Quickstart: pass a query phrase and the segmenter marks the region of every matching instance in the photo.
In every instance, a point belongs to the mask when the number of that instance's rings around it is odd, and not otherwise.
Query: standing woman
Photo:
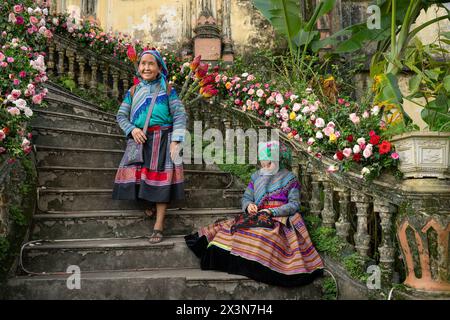
[[[168,203],[171,201],[184,199],[184,182],[183,167],[178,153],[184,140],[186,124],[186,111],[175,90],[167,82],[168,71],[167,67],[159,52],[155,50],[146,50],[139,55],[137,73],[140,83],[128,90],[117,114],[117,122],[129,140],[133,139],[140,144],[144,144],[143,152],[144,164],[125,165],[125,157],[121,160],[115,179],[112,198],[119,200],[134,200],[146,202],[147,208],[144,213],[150,217],[155,214],[154,205],[156,203],[156,221],[149,241],[154,244],[163,240],[164,220]],[[154,95],[156,99],[151,115],[147,131],[143,131]]]

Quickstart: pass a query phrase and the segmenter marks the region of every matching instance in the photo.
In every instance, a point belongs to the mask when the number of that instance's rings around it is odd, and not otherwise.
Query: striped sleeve
[[[185,108],[178,96],[175,89],[172,87],[169,98],[169,106],[170,112],[173,118],[173,126],[172,141],[184,142],[185,137],[186,124],[187,118]]]
[[[130,116],[132,99],[131,98],[130,90],[128,90],[120,107],[116,116],[117,123],[118,123],[120,127],[124,132],[126,137],[127,136],[128,136],[134,128],[136,128],[130,121]]]
[[[300,208],[300,185],[297,179],[295,179],[290,183],[291,185],[288,194],[288,203],[276,208],[272,208],[270,209],[274,217],[275,216],[289,216],[293,215],[298,212],[299,212]]]

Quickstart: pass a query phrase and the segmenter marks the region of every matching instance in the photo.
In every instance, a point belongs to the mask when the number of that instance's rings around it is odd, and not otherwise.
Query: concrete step
[[[150,219],[144,216],[144,209],[139,210],[122,210],[76,211],[48,211],[34,215],[31,238],[36,240],[41,239],[80,239],[103,238],[116,238],[137,237],[149,234],[153,227],[155,218]],[[213,209],[194,208],[190,209],[168,209],[165,221],[165,235],[174,235],[189,234],[201,227],[205,226],[220,220],[232,218],[242,212],[239,208],[217,208]]]
[[[51,166],[46,167],[38,167],[39,185],[54,188],[110,188],[113,186],[117,168],[102,168]],[[234,181],[233,177],[230,173],[199,170],[188,170],[184,169],[185,187],[193,189],[207,188],[218,189],[225,189],[231,187]]]
[[[115,121],[115,114],[108,112],[103,111],[98,108],[98,106],[73,94],[66,89],[60,86],[50,82],[46,82],[44,85],[50,90],[45,100],[48,105],[48,110],[67,113],[85,116],[104,120]],[[118,106],[120,103],[118,101]]]
[[[157,300],[170,299],[202,300],[207,299],[262,299],[299,300],[320,299],[322,295],[322,279],[317,279],[311,284],[294,288],[285,288],[258,283],[245,277],[216,271],[203,271],[199,269],[178,268],[174,269],[159,269],[147,271],[97,272],[81,272],[80,289],[69,290],[67,284],[69,274],[65,274],[30,276],[20,276],[10,279],[6,285],[5,299],[65,299],[69,300],[82,299],[153,299]]]
[[[123,134],[114,134],[94,132],[83,130],[70,129],[59,127],[32,126],[33,130],[33,143],[39,145],[46,145],[58,147],[70,147],[87,148],[85,147],[100,149],[118,149],[125,150],[126,139]]]
[[[85,167],[108,168],[117,168],[119,165],[124,153],[123,149],[82,148],[66,147],[60,147],[41,145],[36,145],[38,166],[44,167],[49,166]],[[220,171],[216,164],[194,164],[192,160],[190,164],[184,164],[184,168],[187,170],[197,170]]]
[[[92,132],[106,133],[123,135],[123,132],[116,122],[101,120],[95,118],[76,115],[59,112],[50,111],[39,109],[35,111],[35,116],[30,123],[31,126],[53,127],[87,131]]]
[[[184,240],[184,236],[166,236],[159,244],[150,244],[148,238],[136,239],[111,239],[79,240],[73,239],[48,242],[34,243],[32,247],[27,247],[24,251],[23,261],[25,269],[29,272],[38,273],[47,272],[45,273],[65,272],[69,266],[76,265],[83,271],[140,270],[162,268],[199,268],[199,260],[187,246]]]
[[[139,209],[139,205],[135,201],[121,200],[112,200],[112,189],[76,189],[52,188],[40,189],[39,191],[38,207],[40,211],[56,210],[60,211],[87,210],[114,210],[125,209],[130,210]],[[185,188],[185,200],[174,202],[169,206],[172,208],[179,208],[183,207],[196,208],[238,207],[240,206],[241,199],[244,189],[189,189]]]

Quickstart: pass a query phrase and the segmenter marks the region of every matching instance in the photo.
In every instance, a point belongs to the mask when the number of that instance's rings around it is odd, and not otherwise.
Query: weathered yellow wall
[[[97,17],[105,30],[127,33],[144,42],[159,47],[177,47],[182,40],[183,6],[192,0],[98,0]],[[253,6],[250,0],[221,0],[215,2],[218,23],[221,28],[221,20],[220,13],[222,9],[221,1],[231,1],[231,34],[236,54],[247,50],[262,46],[266,47],[273,44],[273,30],[271,26]],[[73,12],[79,17],[81,0],[66,0],[67,9],[69,13]],[[197,17],[194,13],[191,18],[192,30],[195,26]]]

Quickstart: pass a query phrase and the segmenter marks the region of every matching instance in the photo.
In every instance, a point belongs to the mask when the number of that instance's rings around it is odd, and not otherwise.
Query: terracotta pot
[[[449,236],[450,230],[450,215],[423,215],[415,214],[403,217],[398,226],[397,231],[397,235],[402,253],[406,269],[406,277],[404,284],[412,288],[419,290],[444,292],[450,294]]]
[[[450,179],[450,132],[438,132],[418,131],[395,136],[391,140],[394,145],[400,157],[400,164],[399,168],[403,173],[405,178],[425,178],[432,177],[442,179]]]

